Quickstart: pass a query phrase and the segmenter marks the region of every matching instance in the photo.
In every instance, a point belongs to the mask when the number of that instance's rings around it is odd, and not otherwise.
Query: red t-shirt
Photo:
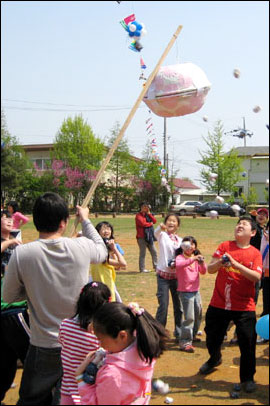
[[[210,305],[219,308],[236,311],[255,311],[255,305],[254,299],[255,295],[255,283],[243,276],[240,271],[231,267],[221,267],[218,272],[216,279],[214,290]],[[235,241],[227,241],[222,243],[221,243],[216,251],[213,255],[214,258],[220,258],[226,251],[238,262],[248,268],[262,274],[262,257],[260,251],[255,248],[252,245],[245,249],[238,247]]]

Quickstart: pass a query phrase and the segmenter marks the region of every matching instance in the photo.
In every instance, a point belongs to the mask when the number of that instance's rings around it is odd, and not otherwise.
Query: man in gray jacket
[[[31,330],[30,347],[25,361],[19,396],[18,405],[43,405],[58,404],[62,371],[60,354],[61,348],[58,338],[59,325],[63,319],[75,315],[75,304],[82,288],[88,281],[89,263],[100,263],[106,260],[108,254],[107,249],[102,239],[88,218],[89,209],[77,206],[77,215],[82,225],[82,237],[78,238],[63,237],[69,217],[68,207],[64,200],[57,194],[49,192],[37,198],[33,210],[33,219],[35,226],[39,233],[39,239],[17,247],[11,258],[5,275],[3,287],[3,300],[10,303],[27,299],[30,316],[30,326]]]

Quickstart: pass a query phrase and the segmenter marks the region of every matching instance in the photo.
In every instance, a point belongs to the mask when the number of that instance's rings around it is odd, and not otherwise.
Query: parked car
[[[209,216],[211,210],[217,211],[219,215],[229,215],[233,217],[235,216],[235,213],[231,206],[227,203],[219,203],[214,201],[210,201],[210,202],[203,203],[202,205],[198,206],[195,207],[195,212],[204,216]],[[240,207],[240,211],[239,215],[242,215],[246,213],[245,209],[241,208]]]
[[[201,205],[202,205],[202,203],[198,201],[185,201],[180,204],[176,205],[171,205],[170,207],[170,211],[173,212],[174,212],[180,215],[184,215],[187,213],[191,213],[195,211],[195,207]]]

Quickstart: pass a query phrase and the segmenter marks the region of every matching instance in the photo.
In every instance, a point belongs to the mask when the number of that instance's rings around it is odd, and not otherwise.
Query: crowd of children
[[[170,293],[172,298],[174,317],[174,335],[182,352],[194,353],[202,318],[202,304],[200,292],[200,275],[217,274],[212,298],[206,312],[205,326],[206,344],[210,357],[200,368],[199,373],[206,376],[222,363],[221,348],[229,323],[234,321],[240,352],[240,383],[235,389],[253,392],[256,388],[254,378],[256,362],[255,350],[256,344],[256,299],[255,288],[262,275],[263,303],[262,315],[269,314],[269,224],[254,221],[250,216],[240,217],[235,227],[234,240],[221,242],[208,266],[194,236],[179,237],[180,219],[176,214],[169,213],[160,225],[154,230],[155,219],[147,203],[142,203],[136,220],[138,245],[140,249],[139,267],[141,272],[145,271],[145,252],[149,248],[157,278],[157,292],[158,306],[155,318],[137,303],[123,304],[115,283],[116,270],[127,266],[123,250],[115,241],[112,224],[104,221],[94,227],[88,217],[88,209],[77,206],[77,216],[82,225],[81,238],[68,238],[63,236],[67,226],[69,214],[65,201],[56,193],[45,193],[36,200],[33,211],[34,224],[39,233],[39,239],[26,245],[13,238],[11,212],[1,212],[1,282],[4,304],[21,311],[29,308],[31,333],[26,320],[27,340],[27,349],[21,357],[7,340],[5,347],[11,347],[10,358],[21,358],[24,365],[18,404],[25,405],[59,404],[63,405],[90,404],[94,405],[111,404],[125,405],[132,404],[149,404],[151,396],[151,384],[156,360],[162,355],[170,336],[166,328]],[[1,382],[1,401],[12,382],[17,368],[4,363],[2,367],[2,377],[10,370],[9,379]],[[260,252],[251,242],[257,235],[259,225],[262,229],[260,236]],[[268,211],[264,208],[261,217],[268,219]],[[157,258],[154,241],[158,242],[159,254]],[[17,315],[16,311],[8,314],[13,317]],[[89,282],[89,264],[92,272]],[[2,314],[1,323],[7,315]],[[17,326],[18,335],[21,327]]]

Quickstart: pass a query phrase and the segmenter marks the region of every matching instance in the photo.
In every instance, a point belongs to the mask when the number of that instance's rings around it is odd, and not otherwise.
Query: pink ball
[[[203,71],[197,66],[191,63],[185,63],[183,64],[172,65],[162,67],[157,74],[151,84],[143,100],[152,111],[159,116],[164,117],[175,117],[193,113],[199,110],[204,104],[206,95],[210,89],[211,85]]]

